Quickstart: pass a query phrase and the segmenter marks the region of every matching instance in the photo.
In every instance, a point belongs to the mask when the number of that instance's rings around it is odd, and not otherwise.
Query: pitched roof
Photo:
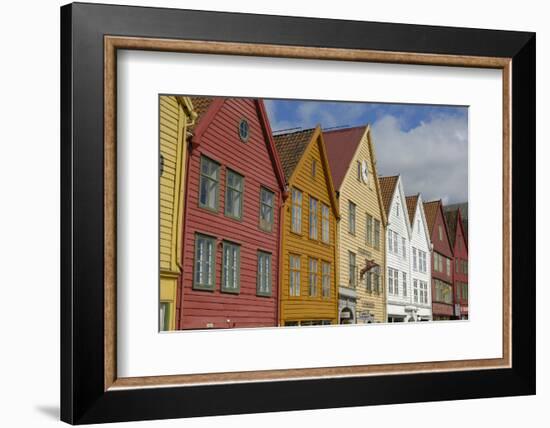
[[[379,178],[380,190],[384,207],[386,214],[389,214],[390,207],[392,198],[399,176],[395,175],[397,176],[381,177]]]
[[[198,116],[195,122],[194,126],[198,125],[202,117],[206,112],[214,100],[214,97],[198,96],[192,96],[188,98],[190,98],[194,109]]]
[[[368,126],[366,125],[356,127],[329,131],[323,131],[323,136],[325,144],[333,181],[336,190],[339,190],[348,169],[349,169],[351,161]]]
[[[457,221],[458,213],[458,209],[453,209],[455,210],[444,210],[444,214],[446,223],[447,223],[447,227],[449,231],[451,246],[454,247],[456,236]]]
[[[437,213],[439,208],[440,200],[435,200],[437,201],[425,202],[424,205],[424,210],[428,226],[430,233],[432,233],[435,223],[436,217],[437,219]]]
[[[315,128],[284,134],[279,134],[272,136],[278,153],[287,182],[292,175],[310,141],[315,131]]]
[[[409,219],[410,220],[412,226],[414,220],[414,216],[419,197],[419,194],[418,194],[410,196],[406,196],[406,202],[408,211]]]

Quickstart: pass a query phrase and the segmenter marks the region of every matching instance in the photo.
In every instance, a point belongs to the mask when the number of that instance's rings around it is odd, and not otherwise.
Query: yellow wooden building
[[[280,305],[279,324],[288,326],[338,324],[338,268],[336,246],[336,224],[339,217],[337,203],[325,149],[321,127],[316,128],[297,132],[275,135],[274,139],[284,171],[289,194],[283,207],[281,246],[279,299]]]
[[[323,132],[323,134],[335,189],[338,195],[340,218],[338,226],[339,292],[339,322],[344,324],[382,322],[386,322],[386,291],[384,286],[385,260],[385,234],[387,222],[382,200],[376,165],[376,159],[369,125]]]
[[[181,264],[185,181],[187,158],[187,128],[193,125],[196,117],[191,101],[188,97],[172,96],[160,96],[160,102],[160,167],[160,232],[160,304],[159,308],[160,330],[174,330],[176,326],[175,316],[178,281],[182,272]]]

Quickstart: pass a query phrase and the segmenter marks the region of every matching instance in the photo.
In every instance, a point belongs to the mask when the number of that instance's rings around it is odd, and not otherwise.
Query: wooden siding
[[[159,148],[162,161],[162,169],[159,181],[159,214],[160,222],[159,238],[160,294],[160,301],[169,304],[169,329],[173,330],[176,326],[175,319],[177,286],[181,270],[179,262],[181,258],[181,244],[183,221],[185,168],[187,159],[187,147],[185,139],[188,124],[193,120],[193,112],[189,109],[191,104],[183,99],[178,100],[175,96],[161,96],[159,100]]]
[[[178,300],[178,329],[276,326],[277,320],[279,227],[281,191],[274,169],[257,104],[254,99],[226,99],[213,117],[202,116],[210,120],[200,139],[200,144],[190,153],[186,203],[183,264],[184,272]],[[215,289],[211,291],[193,289],[195,238],[197,232],[216,238],[215,253]],[[218,208],[216,212],[199,207],[200,159],[204,155],[220,164]],[[222,241],[228,241],[240,245],[240,290],[237,295],[221,291]],[[243,209],[242,219],[238,220],[225,216],[225,185],[228,168],[244,176]],[[272,253],[271,297],[257,296],[257,251]],[[259,224],[260,192],[262,185],[274,192],[274,224],[271,232],[262,231]],[[239,139],[238,128],[241,118],[247,118],[251,135],[246,143]]]
[[[356,259],[359,270],[364,266],[365,258],[373,259],[380,267],[380,282],[383,293],[367,292],[365,278],[362,282],[358,277],[356,312],[356,318],[366,313],[373,314],[375,322],[386,322],[386,289],[385,284],[386,272],[385,249],[386,245],[385,238],[386,233],[385,220],[380,198],[376,166],[376,160],[369,130],[364,134],[340,187],[339,199],[340,219],[338,226],[339,232],[338,246],[339,258],[339,286],[347,289],[349,282],[349,251],[356,253]],[[380,247],[376,249],[366,243],[366,223],[367,213],[380,222]],[[367,185],[357,180],[357,161],[367,160],[369,177]],[[349,200],[356,204],[356,235],[349,234]]]
[[[468,269],[465,274],[462,269],[462,262],[468,263],[468,251],[467,244],[464,233],[461,213],[459,210],[457,217],[456,232],[454,240],[454,260],[455,266],[453,270],[453,281],[455,289],[455,303],[460,304],[462,309],[461,313],[464,315],[468,315],[468,298],[464,298],[461,293],[463,291],[457,292],[457,288],[459,288],[459,283],[463,283],[468,284]],[[458,293],[460,299],[456,299]],[[457,263],[458,265],[458,273],[457,270]]]
[[[333,324],[337,324],[338,314],[338,297],[337,280],[338,270],[336,248],[336,217],[337,209],[333,205],[328,183],[330,173],[326,159],[322,159],[322,138],[318,135],[308,146],[289,180],[289,189],[296,188],[302,192],[302,231],[300,235],[291,231],[291,215],[292,197],[288,198],[284,206],[283,222],[283,248],[281,264],[280,325],[290,321],[327,320]],[[290,276],[289,258],[291,254],[300,256],[301,260],[300,268],[300,296],[289,296]],[[309,196],[316,198],[319,202],[318,215],[318,240],[309,239]],[[318,292],[316,297],[309,297],[309,258],[318,259]],[[321,265],[322,261],[329,262],[331,266],[330,297],[322,297],[322,284]],[[321,241],[321,203],[329,207],[329,245]],[[311,168],[312,160],[316,160],[316,176],[312,179]],[[319,135],[320,130],[313,134]]]
[[[452,285],[453,283],[453,277],[454,265],[453,254],[444,217],[441,203],[439,203],[434,223],[433,229],[431,232],[431,241],[433,245],[433,250],[431,255],[432,273],[432,311],[434,317],[441,316],[448,316],[452,315],[453,309],[452,305],[447,304],[440,302],[436,302],[435,283],[434,279],[438,279]],[[434,268],[434,253],[436,252],[450,259],[451,260],[450,275],[447,275],[446,266],[443,269],[444,272],[437,272]],[[440,225],[442,229],[442,239],[439,239],[439,229]],[[453,297],[454,295],[454,287],[452,287]]]

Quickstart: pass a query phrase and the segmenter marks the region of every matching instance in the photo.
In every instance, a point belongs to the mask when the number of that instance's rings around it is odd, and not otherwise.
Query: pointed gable
[[[392,200],[398,180],[399,176],[392,176],[388,177],[379,177],[380,189],[381,195],[386,215],[389,217],[389,212]]]
[[[439,208],[439,202],[441,201],[434,201],[430,202],[425,202],[424,205],[424,210],[426,217],[426,219],[430,233],[433,233],[433,228],[434,228],[437,215]]]
[[[406,202],[409,218],[409,219],[411,226],[415,226],[413,225],[415,213],[419,198],[419,194],[415,194],[417,195],[410,196],[406,196]]]
[[[449,239],[452,247],[454,248],[455,243],[456,239],[457,227],[458,213],[458,209],[453,210],[445,210],[445,218],[449,232]]]
[[[313,136],[315,128],[290,133],[273,135],[273,139],[282,165],[287,184],[288,183]]]
[[[369,126],[364,125],[357,127],[323,132],[323,136],[325,143],[332,176],[335,189],[339,190],[347,172],[351,165],[352,160],[363,137]]]

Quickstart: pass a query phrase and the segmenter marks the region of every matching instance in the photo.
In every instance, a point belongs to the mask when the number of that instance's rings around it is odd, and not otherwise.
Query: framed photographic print
[[[535,394],[535,35],[531,33],[76,3],[61,8],[62,193],[61,420],[75,424]]]

